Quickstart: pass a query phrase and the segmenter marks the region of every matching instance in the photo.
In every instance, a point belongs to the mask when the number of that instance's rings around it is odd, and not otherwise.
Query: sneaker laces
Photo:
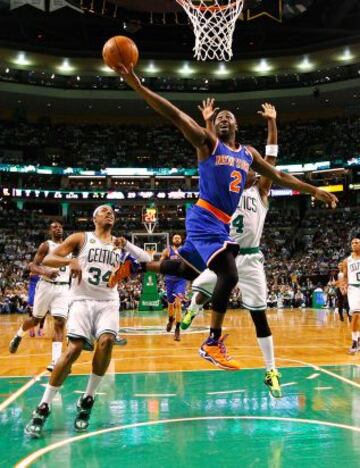
[[[220,337],[217,344],[219,348],[221,353],[224,355],[225,359],[229,361],[230,359],[231,361],[232,357],[227,355],[227,351],[226,347],[224,343],[225,339],[230,335],[227,334]]]

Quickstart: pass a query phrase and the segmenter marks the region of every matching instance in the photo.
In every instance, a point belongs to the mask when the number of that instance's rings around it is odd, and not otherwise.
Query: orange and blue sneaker
[[[202,345],[199,350],[199,353],[201,357],[207,360],[216,366],[221,368],[225,370],[239,370],[241,369],[240,365],[237,361],[227,354],[227,351],[224,342],[228,335],[223,335],[217,340],[209,336],[206,341]]]

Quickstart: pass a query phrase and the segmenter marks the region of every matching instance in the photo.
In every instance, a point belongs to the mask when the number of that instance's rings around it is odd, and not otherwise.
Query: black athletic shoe
[[[180,328],[177,326],[175,330],[174,336],[174,340],[176,341],[180,341],[181,340],[180,335]]]
[[[9,345],[9,352],[12,353],[16,353],[17,350],[19,346],[22,339],[22,337],[15,335],[13,339],[11,341]]]
[[[50,413],[49,405],[47,403],[43,403],[35,409],[32,415],[31,421],[26,425],[24,432],[28,435],[34,438],[38,438],[42,435],[42,431],[44,424]]]
[[[77,403],[77,415],[74,422],[75,430],[79,432],[85,431],[88,427],[92,408],[94,403],[94,398],[91,396],[86,396],[82,395],[79,399]]]

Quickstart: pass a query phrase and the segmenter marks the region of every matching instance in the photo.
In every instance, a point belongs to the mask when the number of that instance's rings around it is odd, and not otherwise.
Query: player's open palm
[[[258,114],[262,116],[263,118],[268,119],[273,119],[275,120],[277,116],[277,112],[275,107],[271,104],[269,103],[265,103],[263,104],[262,105],[262,111],[258,111]]]
[[[336,208],[338,201],[337,197],[331,193],[324,190],[318,189],[317,189],[315,193],[315,198],[321,201],[322,201],[332,208]]]
[[[82,270],[78,260],[75,258],[76,259],[72,259],[69,265],[70,273],[70,277],[73,278],[78,278],[78,283],[80,284],[82,277]]]
[[[202,105],[199,105],[198,108],[201,112],[204,120],[205,122],[210,121],[212,121],[214,117],[219,110],[219,108],[215,106],[215,99],[213,98],[206,98],[208,99],[202,101]]]

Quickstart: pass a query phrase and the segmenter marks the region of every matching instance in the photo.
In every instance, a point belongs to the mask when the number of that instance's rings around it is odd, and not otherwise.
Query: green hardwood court
[[[284,397],[280,400],[271,399],[263,382],[264,369],[246,369],[239,372],[205,371],[108,374],[97,396],[88,433],[78,434],[72,429],[76,401],[86,385],[87,375],[74,375],[69,377],[52,407],[52,413],[45,426],[43,439],[30,440],[22,433],[32,410],[38,403],[48,378],[42,377],[31,386],[31,377],[5,377],[0,379],[0,404],[30,381],[29,388],[0,412],[1,431],[0,444],[1,457],[0,466],[49,466],[53,467],[78,466],[95,467],[119,464],[128,467],[197,467],[205,465],[209,467],[305,467],[313,465],[319,467],[360,467],[360,366],[356,364],[347,366],[305,367],[287,367],[281,369]]]

